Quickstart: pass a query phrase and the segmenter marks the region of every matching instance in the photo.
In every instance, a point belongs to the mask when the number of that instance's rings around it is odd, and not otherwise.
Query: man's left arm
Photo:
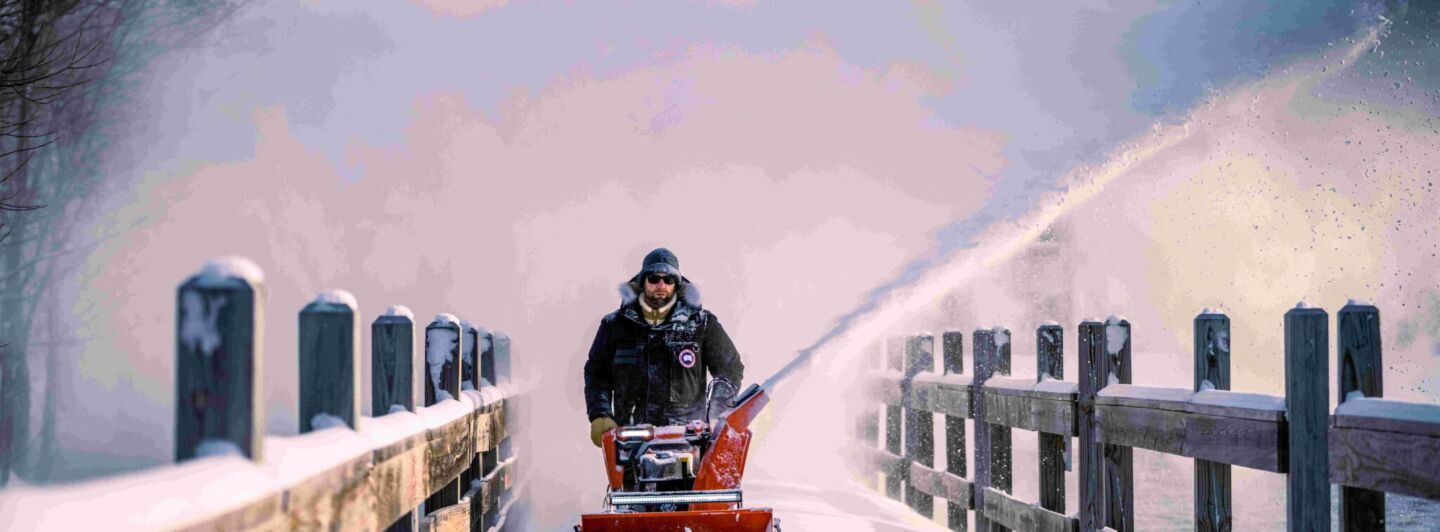
[[[738,391],[743,379],[744,366],[732,341],[717,318],[712,313],[707,321],[705,333],[702,342],[702,349],[704,365],[713,378],[725,380],[728,386],[717,387],[715,391],[717,396],[711,399],[711,415],[718,415],[725,410]]]

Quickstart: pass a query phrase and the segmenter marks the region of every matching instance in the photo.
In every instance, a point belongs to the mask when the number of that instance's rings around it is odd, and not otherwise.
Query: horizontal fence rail
[[[1134,486],[1130,452],[1134,447],[1195,459],[1194,521],[1196,530],[1235,530],[1231,508],[1231,467],[1237,466],[1287,475],[1287,519],[1291,530],[1329,530],[1331,483],[1340,485],[1340,524],[1343,530],[1384,530],[1384,492],[1440,500],[1440,468],[1432,464],[1440,452],[1440,405],[1383,400],[1379,312],[1373,305],[1351,302],[1337,314],[1336,379],[1340,405],[1328,412],[1328,313],[1303,304],[1285,314],[1285,396],[1230,391],[1229,318],[1208,309],[1195,318],[1194,385],[1191,389],[1132,385],[1130,323],[1120,318],[1082,322],[1077,330],[1080,380],[1063,381],[1063,328],[1051,322],[1036,329],[1037,378],[1010,378],[1010,332],[999,327],[972,332],[973,373],[962,373],[963,333],[944,332],[942,374],[931,373],[933,336],[923,335],[888,340],[875,359],[888,362],[861,380],[864,395],[890,413],[882,417],[879,408],[862,407],[851,457],[862,474],[883,476],[886,493],[930,517],[934,498],[945,500],[949,529],[967,530],[966,512],[973,511],[979,530],[1134,530]],[[1039,502],[1026,502],[1011,495],[1009,432],[1015,428],[1039,433]],[[935,414],[945,416],[945,470],[934,468],[934,448],[924,445]],[[1067,512],[1063,472],[1071,467],[1071,437],[1077,456],[1080,504]],[[966,478],[968,451],[975,456],[974,478]],[[976,432],[967,442],[965,420],[973,420]],[[901,372],[901,350],[910,364]]]
[[[0,514],[8,518],[4,528],[70,530],[103,526],[113,529],[274,530],[502,530],[521,497],[517,461],[509,436],[515,429],[513,410],[523,395],[510,379],[510,338],[443,314],[418,332],[412,313],[403,306],[393,306],[371,324],[372,418],[360,415],[360,318],[354,297],[343,291],[324,292],[299,312],[299,435],[263,436],[262,371],[263,273],[246,259],[214,260],[177,289],[175,460],[173,465],[66,486],[10,488],[0,493]]]

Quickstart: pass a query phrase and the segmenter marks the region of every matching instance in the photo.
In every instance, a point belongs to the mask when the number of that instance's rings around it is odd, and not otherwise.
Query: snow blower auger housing
[[[609,485],[603,512],[583,515],[575,530],[583,532],[691,531],[768,532],[780,528],[770,508],[743,508],[740,481],[743,475],[751,434],[749,425],[769,400],[762,387],[752,385],[735,400],[735,405],[712,426],[698,420],[687,425],[659,427],[644,425],[622,427],[605,433],[602,446]]]

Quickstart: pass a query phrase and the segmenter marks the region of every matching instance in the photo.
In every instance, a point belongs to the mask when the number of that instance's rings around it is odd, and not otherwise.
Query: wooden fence
[[[510,381],[510,339],[441,313],[418,337],[413,315],[404,307],[394,307],[372,322],[372,418],[361,417],[360,361],[361,329],[355,298],[340,290],[323,293],[299,312],[299,436],[263,436],[262,337],[265,290],[260,270],[246,260],[213,261],[179,287],[177,294],[175,465],[68,486],[9,489],[0,493],[0,528],[69,530],[103,526],[110,529],[339,530],[502,530],[523,496],[518,482],[516,454],[508,436],[516,429],[512,413],[521,395]]]
[[[1353,302],[1339,311],[1336,355],[1338,408],[1328,413],[1329,314],[1302,303],[1284,316],[1285,396],[1230,391],[1229,318],[1209,309],[1194,319],[1194,384],[1190,389],[1133,386],[1130,324],[1122,319],[1082,322],[1078,329],[1079,382],[1063,380],[1063,328],[1051,322],[1036,329],[1037,379],[1010,379],[1010,332],[1001,327],[972,333],[973,371],[964,374],[962,333],[942,334],[943,374],[934,373],[934,336],[925,335],[891,339],[865,389],[876,405],[857,420],[857,463],[866,474],[883,473],[886,494],[933,518],[934,497],[945,499],[950,529],[966,530],[969,509],[979,530],[1134,530],[1133,447],[1195,459],[1193,518],[1196,530],[1232,530],[1231,467],[1238,466],[1286,474],[1288,530],[1330,530],[1332,483],[1340,485],[1339,516],[1343,530],[1384,530],[1386,491],[1440,501],[1440,405],[1383,400],[1379,311],[1372,305]],[[1039,502],[1024,501],[1012,496],[1011,430],[1038,432]],[[1069,511],[1064,486],[1071,437],[1078,448],[1078,505]],[[934,416],[944,415],[946,470],[935,470]],[[974,478],[966,478],[968,447],[974,451]],[[967,447],[966,419],[975,420],[972,445]]]

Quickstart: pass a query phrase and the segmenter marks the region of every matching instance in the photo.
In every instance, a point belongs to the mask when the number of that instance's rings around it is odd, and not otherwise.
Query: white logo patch
[[[692,368],[696,362],[696,355],[694,351],[690,349],[684,349],[679,353],[678,358],[681,365],[685,368]]]

